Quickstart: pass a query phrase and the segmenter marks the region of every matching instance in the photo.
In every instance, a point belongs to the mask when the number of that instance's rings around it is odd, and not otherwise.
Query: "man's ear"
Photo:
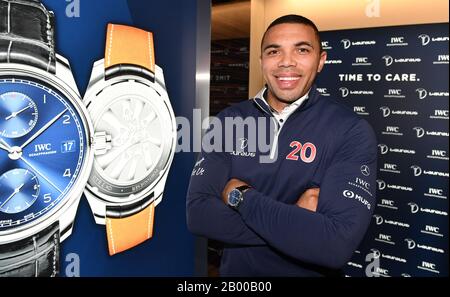
[[[322,51],[320,54],[320,59],[317,72],[320,73],[322,70],[324,66],[325,62],[327,58],[327,53],[326,51]]]

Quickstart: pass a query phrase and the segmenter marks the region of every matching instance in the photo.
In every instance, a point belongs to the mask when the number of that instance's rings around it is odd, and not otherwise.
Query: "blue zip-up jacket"
[[[357,248],[367,229],[375,207],[377,144],[375,135],[370,125],[343,105],[321,95],[313,86],[307,100],[290,115],[283,125],[273,125],[274,129],[269,129],[269,123],[275,121],[270,108],[261,98],[262,92],[256,97],[223,110],[218,116],[220,122],[210,126],[220,126],[225,133],[226,117],[256,118],[267,124],[267,130],[257,126],[257,134],[247,129],[242,137],[224,133],[220,140],[204,136],[203,142],[219,141],[224,149],[227,138],[238,146],[231,152],[212,152],[203,149],[193,170],[187,197],[187,222],[189,230],[198,235],[225,242],[220,270],[221,276],[318,276],[332,274],[344,266]],[[244,193],[243,200],[236,211],[222,201],[221,194],[226,184],[232,178],[237,178],[249,184],[252,188]],[[271,150],[273,163],[261,163],[261,156],[271,153],[258,151],[252,153],[247,150],[251,137],[264,138],[274,138]],[[316,213],[299,207],[295,204],[303,192],[312,187],[321,187]]]

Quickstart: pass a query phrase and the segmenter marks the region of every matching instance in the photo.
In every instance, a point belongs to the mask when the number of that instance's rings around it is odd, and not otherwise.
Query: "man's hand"
[[[233,178],[228,181],[228,182],[225,186],[222,193],[222,199],[226,205],[227,203],[228,205],[228,194],[235,188],[241,186],[246,185],[248,184],[238,179]]]
[[[318,203],[320,188],[313,188],[306,190],[300,197],[296,203],[297,206],[310,210],[314,212],[316,211]]]

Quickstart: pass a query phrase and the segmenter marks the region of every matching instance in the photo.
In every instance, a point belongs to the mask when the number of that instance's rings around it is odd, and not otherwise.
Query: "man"
[[[277,19],[269,26],[262,39],[261,64],[266,86],[256,97],[226,109],[218,115],[220,122],[226,127],[226,119],[232,117],[257,118],[276,123],[275,129],[266,131],[273,139],[270,155],[271,162],[261,162],[261,150],[253,153],[231,152],[211,152],[203,151],[194,169],[187,197],[187,217],[188,227],[193,233],[224,242],[225,246],[220,271],[222,276],[311,276],[334,275],[346,264],[362,239],[368,227],[375,205],[374,185],[376,180],[377,143],[372,129],[368,123],[340,104],[320,95],[313,84],[317,74],[323,69],[327,54],[322,50],[317,28],[310,20],[298,15],[287,15]],[[258,125],[258,131],[247,131],[246,137],[236,140],[241,149],[247,149],[246,139],[254,135],[263,136]],[[229,140],[227,134],[222,141]]]

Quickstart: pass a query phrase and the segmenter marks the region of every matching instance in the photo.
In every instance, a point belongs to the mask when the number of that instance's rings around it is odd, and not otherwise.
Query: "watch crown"
[[[106,132],[102,131],[100,132],[96,132],[93,137],[92,140],[92,147],[94,151],[94,155],[102,155],[112,148],[111,142],[112,138],[111,135],[106,134]]]

